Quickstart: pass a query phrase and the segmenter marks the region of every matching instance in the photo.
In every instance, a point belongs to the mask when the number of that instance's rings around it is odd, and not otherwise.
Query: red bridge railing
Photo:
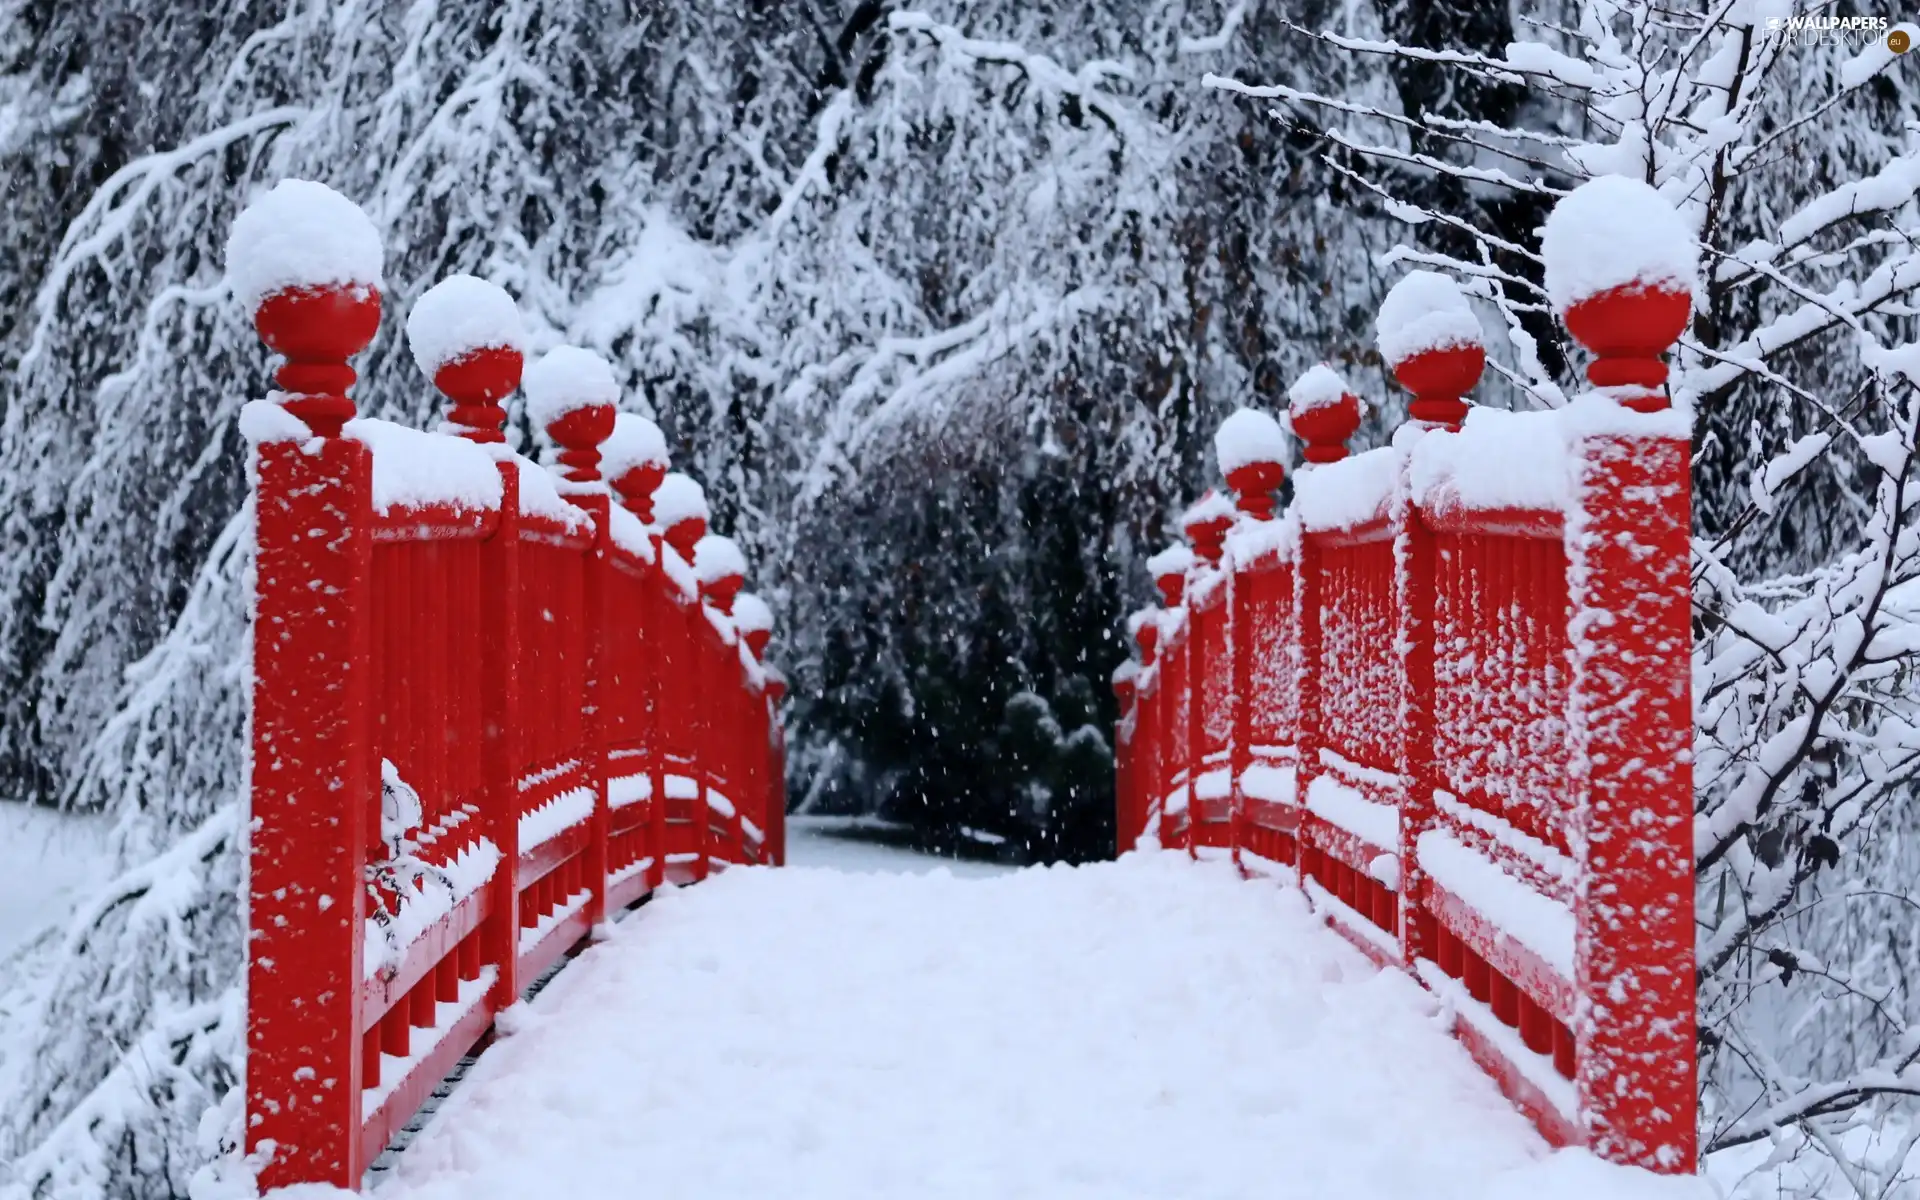
[[[355,418],[348,359],[369,344],[381,316],[377,282],[324,267],[256,300],[256,324],[266,344],[286,357],[277,398],[247,406],[256,532],[246,1147],[264,1188],[305,1181],[357,1187],[368,1164],[527,985],[584,942],[607,917],[667,883],[690,883],[725,865],[781,862],[784,798],[779,676],[760,662],[772,625],[765,604],[740,593],[745,565],[729,541],[707,536],[705,502],[690,479],[668,476],[664,442],[647,421],[615,415],[612,373],[587,351],[557,349],[525,373],[529,408],[559,451],[553,471],[507,449],[501,401],[521,383],[522,361],[510,298],[463,276],[424,296],[414,312],[470,306],[434,331],[410,329],[416,353],[452,406],[440,433]]]
[[[1183,521],[1190,544],[1150,562],[1164,605],[1130,621],[1141,656],[1116,673],[1120,849],[1149,843],[1234,860],[1243,870],[1297,880],[1332,924],[1378,962],[1403,964],[1452,1007],[1458,1037],[1551,1140],[1661,1171],[1692,1172],[1696,1154],[1690,655],[1688,424],[1666,397],[1661,353],[1679,336],[1689,312],[1686,291],[1655,283],[1587,295],[1565,314],[1571,330],[1597,355],[1588,375],[1598,389],[1550,412],[1472,410],[1463,398],[1483,371],[1484,347],[1461,329],[1392,363],[1416,400],[1394,444],[1349,457],[1345,445],[1361,418],[1359,400],[1325,367],[1296,384],[1288,416],[1306,451],[1288,511],[1274,516],[1284,438],[1273,418],[1243,410],[1216,441],[1238,512],[1210,496]],[[1424,273],[1409,289],[1447,318],[1471,312],[1445,279]]]

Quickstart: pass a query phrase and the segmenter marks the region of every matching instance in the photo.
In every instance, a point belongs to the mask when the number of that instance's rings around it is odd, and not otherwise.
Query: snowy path
[[[1693,1186],[1612,1169],[1582,1154],[1550,1155],[1451,1039],[1422,992],[1401,975],[1378,972],[1311,918],[1298,894],[1172,856],[1134,857],[1117,865],[1015,872],[985,879],[804,869],[737,871],[649,904],[562,974],[481,1060],[378,1193],[389,1200],[598,1200],[603,1197],[1064,1198],[1226,1197],[1460,1200],[1696,1197]]]

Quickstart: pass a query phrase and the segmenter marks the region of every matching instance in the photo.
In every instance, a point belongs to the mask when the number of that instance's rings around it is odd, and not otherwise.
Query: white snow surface
[[[637,467],[650,464],[665,466],[670,460],[667,444],[663,433],[655,422],[638,414],[622,412],[616,416],[613,434],[601,445],[601,472],[607,479],[612,480]]]
[[[1493,927],[1514,938],[1571,982],[1575,974],[1575,917],[1568,905],[1543,895],[1443,829],[1429,829],[1419,836],[1417,847],[1421,867],[1440,885],[1478,912]]]
[[[1288,410],[1290,416],[1301,415],[1313,410],[1338,404],[1345,395],[1353,394],[1345,380],[1326,363],[1317,364],[1302,375],[1288,390],[1289,405]]]
[[[499,286],[469,274],[451,274],[417,298],[406,320],[407,341],[416,363],[430,380],[441,368],[479,349],[506,348],[525,351],[525,333],[522,318],[514,299]]]
[[[75,813],[0,799],[0,993],[12,982],[6,960],[18,949],[71,916],[91,888],[111,878],[114,873],[110,844],[111,819],[95,814]]]
[[[522,516],[538,516],[556,522],[574,532],[591,528],[592,520],[583,509],[570,503],[559,494],[554,473],[525,456],[515,456],[519,475],[519,508]]]
[[[614,544],[642,562],[649,563],[654,561],[652,538],[647,526],[637,517],[619,505],[614,503],[608,509],[609,533]]]
[[[630,1195],[638,1180],[656,1194],[699,1197],[972,1198],[1331,1197],[1353,1200],[1706,1200],[1710,1186],[1605,1165],[1582,1151],[1551,1153],[1453,1039],[1433,1000],[1407,975],[1375,969],[1311,914],[1299,893],[1173,854],[1134,854],[1117,864],[1025,870],[972,881],[931,874],[742,869],[658,897],[563,971],[487,1053],[404,1155],[381,1193],[387,1200],[517,1200],[547,1194],[583,1200]]]
[[[619,388],[607,361],[594,352],[577,347],[564,345],[555,347],[525,369],[522,384],[529,418],[540,430],[576,410],[617,403]]]
[[[679,471],[667,474],[653,495],[653,512],[656,524],[663,529],[669,529],[683,520],[694,518],[708,520],[710,513],[704,491],[695,480]]]
[[[1299,473],[1295,480],[1294,510],[1306,530],[1317,532],[1351,528],[1386,514],[1393,499],[1402,453],[1391,446],[1377,448]]]
[[[1175,544],[1149,557],[1146,564],[1150,576],[1157,579],[1173,575],[1184,575],[1195,563],[1196,557],[1190,548],[1182,544]]]
[[[1694,231],[1666,199],[1650,185],[1624,176],[1606,175],[1591,179],[1558,201],[1541,229],[1545,287],[1556,312],[1563,314],[1577,302],[1613,288],[1626,285],[1674,285],[1692,291],[1697,285],[1698,244]]]
[[[744,577],[748,572],[748,564],[737,543],[724,536],[710,534],[701,538],[695,545],[694,569],[697,578],[704,584],[712,584],[729,577]]]
[[[498,510],[504,490],[493,457],[479,445],[461,437],[426,432],[379,419],[359,418],[346,422],[343,434],[366,445],[372,454],[372,508],[378,513],[430,505],[448,505],[464,511]]]
[[[323,183],[285,178],[239,213],[230,232],[225,253],[228,284],[250,317],[265,299],[285,289],[334,285],[376,287],[382,286],[383,247],[377,228],[358,206]]]
[[[1377,346],[1389,366],[1396,366],[1415,355],[1433,350],[1465,346],[1485,346],[1482,329],[1468,302],[1451,277],[1432,271],[1414,270],[1398,281],[1383,300],[1376,320]]]
[[[1287,437],[1278,421],[1269,414],[1259,410],[1242,408],[1229,415],[1216,430],[1214,442],[1218,467],[1223,476],[1250,464],[1267,462],[1284,463],[1287,457]]]
[[[1458,433],[1442,429],[1429,430],[1410,449],[1409,475],[1413,500],[1421,506],[1435,505],[1445,498],[1476,511],[1507,509],[1568,511],[1572,506],[1574,468],[1571,458],[1571,432],[1561,410],[1521,412],[1471,405]]]
[[[735,599],[732,615],[736,626],[742,633],[769,631],[773,628],[774,616],[771,609],[761,597],[754,593],[742,591]]]
[[[1203,522],[1224,518],[1232,519],[1238,511],[1226,495],[1210,488],[1206,493],[1184,511],[1182,518],[1183,527]]]

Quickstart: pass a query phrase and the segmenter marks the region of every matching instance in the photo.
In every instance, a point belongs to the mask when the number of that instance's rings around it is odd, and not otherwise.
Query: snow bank
[[[1295,481],[1294,509],[1306,530],[1318,532],[1352,528],[1386,514],[1391,504],[1401,459],[1400,451],[1390,446],[1380,447],[1299,474]]]
[[[1559,200],[1541,230],[1546,290],[1556,311],[1563,316],[1577,302],[1615,287],[1668,285],[1692,291],[1697,285],[1698,243],[1693,230],[1672,206],[1650,185],[1623,176],[1610,175],[1594,178]]]
[[[1175,544],[1148,558],[1146,566],[1151,577],[1157,579],[1173,575],[1184,575],[1196,562],[1196,556],[1190,548],[1183,544]]]
[[[1339,404],[1345,395],[1354,394],[1344,379],[1327,364],[1323,363],[1310,368],[1288,390],[1290,416],[1301,415],[1314,410]],[[1363,415],[1366,407],[1362,404]]]
[[[656,524],[665,530],[685,520],[696,518],[704,521],[709,519],[710,513],[703,489],[697,482],[683,473],[673,472],[666,476],[653,495],[653,511]]]
[[[1571,509],[1574,478],[1568,427],[1560,411],[1522,412],[1471,406],[1460,431],[1432,430],[1414,444],[1410,452],[1409,479],[1415,504],[1436,507],[1462,506],[1475,510],[1517,509],[1566,511]]]
[[[733,617],[737,628],[744,634],[772,630],[774,623],[774,616],[771,609],[761,597],[751,592],[742,592],[736,597],[733,607]]]
[[[619,388],[608,363],[595,352],[572,346],[559,346],[549,351],[525,370],[522,387],[526,397],[528,418],[541,430],[576,410],[617,403]]]
[[[1376,323],[1378,349],[1391,368],[1420,353],[1447,348],[1485,345],[1481,327],[1467,300],[1450,276],[1418,269],[1409,273],[1394,285],[1381,304]]]
[[[406,323],[406,335],[415,362],[430,380],[443,367],[481,348],[505,348],[524,351],[524,328],[520,312],[512,297],[501,287],[468,274],[454,274],[431,287],[414,303]]]
[[[498,510],[503,492],[500,476],[492,457],[480,446],[463,438],[425,432],[378,419],[360,418],[346,422],[342,434],[367,446],[372,456],[372,496],[374,512],[384,514],[396,509],[443,505],[466,511]]]
[[[694,573],[701,583],[710,585],[729,577],[744,577],[748,572],[747,559],[732,538],[710,534],[701,538],[695,545]]]
[[[1216,431],[1214,438],[1217,464],[1223,476],[1250,464],[1267,462],[1285,463],[1287,455],[1287,438],[1278,421],[1268,414],[1259,410],[1242,408],[1229,415]]]
[[[1138,853],[1119,863],[1033,869],[968,880],[940,866],[928,874],[858,874],[879,851],[831,841],[796,821],[791,854],[853,869],[732,870],[693,889],[669,889],[587,951],[532,1002],[522,1028],[491,1047],[399,1161],[384,1200],[525,1200],[526,1195],[620,1195],[641,1178],[658,1194],[711,1197],[1127,1197],[1339,1197],[1343,1200],[1706,1200],[1711,1186],[1605,1166],[1583,1151],[1551,1152],[1452,1038],[1429,995],[1401,971],[1379,971],[1313,916],[1297,891],[1241,880],[1229,864],[1193,865],[1182,855]],[[893,854],[908,871],[932,864]]]
[[[617,413],[613,434],[600,446],[602,474],[609,480],[617,479],[632,469],[646,465],[667,466],[670,461],[667,444],[663,433],[655,422],[636,413]]]
[[[287,289],[336,285],[382,286],[383,247],[377,230],[360,207],[326,185],[300,179],[285,179],[247,206],[235,220],[226,245],[227,282],[250,317],[269,296]]]

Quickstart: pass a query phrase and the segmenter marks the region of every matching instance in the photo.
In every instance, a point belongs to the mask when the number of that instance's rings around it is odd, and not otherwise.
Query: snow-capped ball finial
[[[1151,667],[1155,663],[1159,633],[1159,625],[1152,610],[1139,610],[1128,616],[1127,629],[1141,653],[1141,662],[1144,667]]]
[[[699,539],[695,545],[692,566],[706,598],[719,612],[730,615],[736,597],[744,583],[748,565],[743,553],[731,538],[710,534]]]
[[[734,600],[732,614],[736,627],[749,650],[758,660],[763,658],[773,630],[774,619],[772,611],[763,599],[753,592],[743,591]]]
[[[1209,489],[1202,497],[1186,510],[1181,521],[1183,531],[1201,557],[1211,564],[1218,565],[1224,552],[1224,539],[1234,521],[1235,511],[1233,504],[1216,491]]]
[[[1661,356],[1684,331],[1691,314],[1691,294],[1698,284],[1699,239],[1681,216],[1651,185],[1623,176],[1602,176],[1588,181],[1558,201],[1541,230],[1548,297],[1573,336],[1596,355],[1586,372],[1595,388],[1609,389],[1623,405],[1645,412],[1660,411],[1671,403],[1663,390],[1668,370]]]
[[[1136,693],[1140,664],[1130,657],[1122,662],[1111,675],[1111,687],[1123,716],[1131,706]]]
[[[1556,312],[1563,316],[1574,304],[1618,287],[1635,287],[1647,291],[1692,291],[1697,286],[1699,248],[1693,231],[1672,205],[1647,183],[1624,176],[1606,174],[1588,181],[1557,201],[1540,232],[1545,286]]]
[[[619,389],[609,364],[598,354],[575,346],[558,346],[526,369],[523,380],[529,418],[563,449],[557,456],[569,482],[592,483],[599,481],[599,445],[613,433]]]
[[[1383,300],[1377,322],[1379,350],[1401,384],[1416,396],[1409,408],[1410,418],[1422,424],[1459,428],[1468,407],[1464,397],[1478,381],[1486,363],[1483,332],[1464,294],[1449,276],[1417,269],[1402,277]]]
[[[698,542],[705,534],[710,513],[703,489],[690,477],[677,471],[666,475],[653,494],[654,521],[664,530],[667,543],[684,559],[691,562]]]
[[[1217,463],[1241,511],[1258,519],[1271,519],[1274,507],[1273,493],[1283,482],[1287,447],[1285,434],[1277,420],[1267,413],[1253,409],[1242,408],[1229,415],[1216,431],[1214,439]]]
[[[510,295],[496,285],[470,275],[454,274],[434,285],[415,302],[405,323],[409,344],[416,363],[439,390],[455,402],[449,416],[450,431],[482,444],[504,442],[505,411],[498,403],[518,386],[524,366],[524,331],[519,310]]]
[[[345,394],[357,377],[348,360],[368,346],[380,325],[382,246],[377,232],[359,207],[325,185],[288,178],[254,201],[234,221],[226,249],[227,281],[253,321],[261,340],[286,359],[274,377],[286,394],[280,405],[318,437],[335,438],[355,412],[355,403]]]
[[[648,418],[632,413],[618,413],[612,434],[601,446],[601,470],[622,498],[623,505],[643,521],[653,521],[653,494],[666,475],[670,462],[666,441],[658,425]]]
[[[1288,419],[1293,432],[1304,444],[1302,456],[1306,463],[1318,465],[1338,461],[1346,457],[1348,442],[1357,430],[1366,408],[1364,402],[1328,364],[1322,363],[1309,369],[1289,389]]]
[[[382,286],[383,248],[379,234],[362,209],[341,194],[320,182],[286,178],[248,205],[234,221],[226,247],[227,281],[248,314],[253,316],[270,296],[291,290],[337,288],[378,290]]]
[[[1146,566],[1155,584],[1161,592],[1165,607],[1172,608],[1179,606],[1184,592],[1185,576],[1197,559],[1189,546],[1177,543],[1148,558]]]

